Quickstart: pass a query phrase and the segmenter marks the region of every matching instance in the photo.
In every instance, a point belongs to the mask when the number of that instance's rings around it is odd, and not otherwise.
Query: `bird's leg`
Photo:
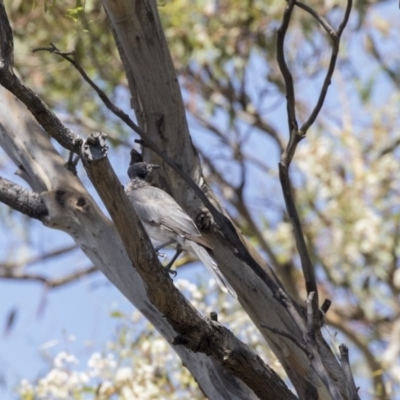
[[[182,252],[183,251],[180,245],[178,244],[176,249],[176,253],[175,254],[167,266],[165,266],[165,268],[174,278],[177,274],[177,272],[176,271],[172,271],[171,268],[174,263],[179,256]]]
[[[175,242],[175,241],[176,240],[172,239],[168,241],[156,247],[155,246],[155,250],[158,254],[158,251],[171,244]]]
[[[165,260],[166,256],[166,254],[164,253],[160,253],[159,250],[163,249],[163,248],[168,246],[173,243],[174,243],[174,240],[172,238],[171,240],[164,243],[154,248],[158,256],[163,259],[163,261]]]

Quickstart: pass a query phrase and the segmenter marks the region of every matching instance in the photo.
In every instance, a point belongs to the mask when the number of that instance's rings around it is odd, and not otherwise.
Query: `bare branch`
[[[48,211],[44,203],[39,194],[24,188],[4,178],[0,177],[0,202],[4,203],[15,210],[20,212],[32,218],[43,220],[44,217],[48,215]]]
[[[329,392],[332,399],[343,399],[343,398],[340,392],[340,388],[336,385],[335,381],[337,378],[332,377],[323,364],[324,359],[321,355],[320,348],[317,341],[316,335],[315,326],[312,327],[312,333],[310,336],[308,333],[310,323],[307,320],[307,327],[304,322],[304,321],[300,316],[295,305],[287,295],[283,291],[279,291],[280,300],[281,300],[297,325],[303,336],[302,339],[305,341],[306,353],[309,357],[310,363],[313,369]],[[313,293],[311,293],[308,300],[308,307],[314,307]]]
[[[314,122],[318,115],[324,103],[329,86],[335,69],[336,63],[337,58],[339,50],[341,36],[346,25],[348,21],[352,6],[352,0],[348,0],[346,9],[344,15],[343,19],[339,27],[338,32],[334,34],[329,34],[333,41],[333,44],[331,56],[328,68],[320,94],[317,102],[315,107],[307,121],[303,124],[300,130],[303,135],[305,135],[309,128]]]
[[[307,293],[315,292],[315,300],[318,304],[318,291],[316,281],[314,268],[311,262],[304,236],[299,216],[296,209],[294,199],[291,188],[287,162],[285,162],[285,154],[284,152],[279,163],[279,175],[286,206],[288,214],[292,224],[297,248],[300,256],[301,264],[306,286]]]
[[[40,98],[37,94],[23,84],[13,72],[13,37],[12,32],[3,2],[0,5],[0,84],[6,88],[25,104],[43,128],[56,140],[65,148],[71,151],[77,152],[82,141],[79,137],[63,124],[60,120],[47,106]]]
[[[277,130],[263,118],[258,111],[249,107],[240,100],[234,90],[226,90],[218,79],[215,77],[210,68],[205,65],[205,69],[209,78],[218,90],[227,101],[224,101],[219,95],[213,100],[214,104],[222,108],[227,112],[229,112],[229,104],[232,104],[236,102],[240,103],[241,107],[240,109],[235,110],[236,116],[250,125],[268,134],[276,143],[282,152],[284,149],[284,144]],[[199,77],[197,73],[192,71],[190,67],[186,67],[184,71],[190,79],[194,80],[198,87],[206,98],[215,90],[210,84],[207,84],[202,77]],[[186,107],[202,124],[207,126],[209,122],[202,113],[196,112],[187,102]]]
[[[322,312],[325,314],[326,314],[331,306],[332,303],[330,299],[325,299],[321,307]]]
[[[329,23],[326,19],[321,16],[313,9],[307,5],[295,0],[295,5],[304,10],[313,16],[320,24],[325,30],[328,34],[334,40],[336,36],[336,33],[334,29]]]
[[[14,270],[16,269],[20,269],[27,266],[45,261],[54,257],[65,254],[79,248],[76,244],[68,246],[59,249],[53,250],[47,253],[30,258],[21,262],[16,263],[12,263],[0,264],[0,267]]]
[[[288,119],[289,132],[297,131],[298,127],[296,118],[295,101],[295,95],[293,79],[292,75],[288,67],[285,59],[284,44],[286,32],[287,32],[295,3],[295,0],[288,0],[282,20],[281,26],[278,28],[277,35],[277,61],[285,82],[286,88],[287,109]]]
[[[329,24],[312,9],[295,0],[288,0],[287,5],[282,20],[282,24],[278,30],[277,47],[277,60],[286,85],[287,110],[288,116],[290,137],[286,149],[282,154],[279,166],[280,180],[287,210],[293,227],[296,244],[299,254],[308,294],[314,291],[315,295],[313,298],[314,308],[318,305],[318,294],[314,268],[311,262],[301,225],[300,219],[296,208],[289,177],[289,167],[297,148],[298,143],[304,138],[307,131],[314,122],[322,107],[328,90],[335,67],[338,53],[341,35],[348,21],[352,5],[352,0],[348,0],[347,6],[341,23],[337,32],[333,31]],[[308,120],[298,129],[295,113],[295,96],[292,76],[286,64],[284,53],[284,43],[285,35],[288,29],[294,5],[296,5],[310,13],[327,31],[333,42],[332,52],[330,62],[318,100]]]
[[[16,272],[9,268],[1,268],[0,273],[0,279],[6,279],[24,281],[37,281],[43,283],[46,287],[51,289],[60,287],[70,283],[72,283],[78,279],[98,271],[98,268],[94,266],[74,272],[63,277],[52,279],[40,274],[26,273],[20,273]]]

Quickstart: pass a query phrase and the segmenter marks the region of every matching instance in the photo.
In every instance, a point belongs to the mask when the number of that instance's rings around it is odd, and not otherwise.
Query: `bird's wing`
[[[141,220],[165,230],[170,231],[210,248],[213,246],[204,238],[202,237],[194,222],[171,196],[162,190],[156,187],[146,186],[128,193],[128,196],[132,198],[134,207]]]
[[[193,251],[196,255],[203,263],[207,268],[219,285],[224,292],[230,293],[233,297],[237,298],[237,295],[235,291],[221,272],[218,267],[216,263],[205,248],[190,240],[186,240],[186,246]]]

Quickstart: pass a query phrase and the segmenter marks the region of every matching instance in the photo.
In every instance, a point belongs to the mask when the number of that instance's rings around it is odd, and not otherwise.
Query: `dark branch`
[[[325,299],[321,307],[321,309],[325,315],[328,311],[332,303],[330,299]]]
[[[51,289],[57,288],[73,282],[80,278],[81,278],[97,271],[98,271],[97,267],[93,266],[88,268],[77,271],[60,278],[52,279],[40,274],[28,273],[15,273],[12,268],[7,267],[5,270],[4,266],[0,272],[0,279],[7,279],[23,281],[35,281],[43,283],[47,287]]]
[[[336,36],[336,33],[333,27],[329,24],[327,20],[321,16],[313,9],[307,5],[295,0],[295,5],[304,10],[313,16],[320,24],[325,30],[328,34],[333,40]]]
[[[318,294],[314,268],[311,262],[301,225],[300,219],[296,208],[289,175],[289,167],[297,148],[298,143],[304,138],[307,131],[314,122],[320,111],[325,100],[326,96],[336,64],[340,41],[341,36],[348,21],[352,5],[352,0],[348,0],[347,6],[341,23],[337,32],[316,12],[309,7],[295,0],[288,0],[280,28],[278,29],[277,48],[277,60],[286,85],[287,110],[289,125],[289,141],[285,150],[282,154],[279,166],[280,180],[287,210],[293,227],[296,244],[299,254],[308,294],[314,291],[313,304],[314,310],[318,304]],[[333,42],[332,54],[327,72],[316,104],[310,116],[300,129],[298,129],[295,113],[295,95],[293,81],[291,73],[286,64],[284,53],[284,41],[289,25],[293,8],[296,5],[308,12],[321,24],[328,33]]]
[[[0,202],[1,202],[22,213],[32,218],[41,220],[48,215],[48,211],[44,203],[39,194],[24,188],[4,178],[0,177]]]
[[[286,89],[287,109],[288,118],[289,132],[297,131],[298,127],[296,118],[295,103],[295,95],[293,79],[292,75],[288,67],[285,59],[284,44],[285,38],[289,25],[295,3],[293,0],[288,0],[286,6],[281,25],[278,29],[277,34],[277,58],[278,64],[285,82]]]
[[[299,216],[296,209],[289,178],[288,166],[285,161],[285,153],[284,153],[279,164],[279,175],[286,206],[293,228],[297,249],[299,253],[301,264],[306,286],[307,293],[316,292],[315,300],[318,304],[318,294],[314,268],[311,262],[304,236]]]
[[[321,91],[316,105],[310,116],[306,122],[302,126],[300,130],[303,135],[305,135],[310,126],[313,124],[319,113],[324,103],[329,86],[335,69],[336,63],[337,58],[339,50],[341,36],[346,25],[347,24],[352,6],[352,0],[348,0],[347,7],[342,21],[340,25],[337,33],[329,35],[333,39],[333,44],[331,56],[328,68]]]
[[[0,267],[5,267],[11,269],[20,269],[24,267],[28,266],[45,261],[58,256],[63,255],[79,248],[76,244],[74,244],[62,248],[56,249],[46,253],[30,258],[26,261],[12,264],[8,263],[5,265],[1,265],[0,263]]]
[[[23,102],[46,132],[48,133],[65,148],[71,151],[77,152],[80,147],[81,139],[61,122],[59,118],[50,110],[37,94],[23,84],[13,72],[13,37],[12,32],[3,2],[0,5],[0,84],[7,89]]]

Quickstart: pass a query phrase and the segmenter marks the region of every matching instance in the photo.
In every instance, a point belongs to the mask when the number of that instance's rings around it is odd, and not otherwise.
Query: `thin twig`
[[[56,249],[44,254],[30,258],[21,262],[13,263],[7,262],[0,264],[0,268],[6,268],[10,270],[19,270],[24,267],[33,265],[34,264],[42,262],[51,258],[66,254],[74,250],[78,249],[78,245],[74,244],[62,248]]]
[[[300,130],[303,135],[305,135],[309,128],[314,122],[318,115],[324,103],[329,86],[335,69],[336,63],[337,58],[339,50],[341,36],[346,25],[347,24],[352,6],[352,0],[348,0],[346,10],[342,21],[337,32],[337,33],[329,35],[333,39],[333,44],[331,56],[328,68],[321,91],[317,102],[310,116],[306,122],[302,126]]]
[[[14,273],[7,268],[4,272],[0,270],[0,279],[6,279],[23,281],[36,281],[41,282],[47,287],[52,289],[71,283],[76,280],[80,278],[88,275],[97,271],[98,271],[98,268],[94,266],[88,268],[77,271],[60,278],[51,279],[45,276],[40,274],[26,273]]]
[[[332,39],[336,38],[336,33],[334,29],[329,23],[326,19],[321,16],[313,9],[307,5],[295,0],[295,5],[304,10],[313,16],[320,24],[325,30]]]

